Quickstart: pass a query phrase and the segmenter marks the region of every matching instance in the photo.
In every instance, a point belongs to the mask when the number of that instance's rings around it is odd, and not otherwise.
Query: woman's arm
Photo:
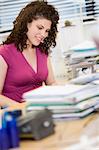
[[[46,85],[57,85],[58,83],[55,79],[52,67],[50,57],[48,57],[47,62],[48,72],[48,76],[46,81]]]
[[[4,106],[5,105],[10,106],[15,105],[19,102],[16,102],[13,100],[7,97],[2,95],[2,92],[5,80],[8,67],[5,61],[1,55],[0,56],[0,106]]]
[[[2,95],[1,93],[0,95],[0,106],[12,106],[20,104],[19,103],[7,97]]]

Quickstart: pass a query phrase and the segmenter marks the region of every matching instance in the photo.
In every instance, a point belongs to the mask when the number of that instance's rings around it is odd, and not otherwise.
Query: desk
[[[74,142],[76,142],[79,138],[82,132],[86,126],[99,116],[99,114],[93,114],[95,115],[91,115],[83,119],[71,121],[57,122],[56,125],[55,130],[55,134],[52,135],[42,140],[38,141],[32,141],[34,140],[28,141],[30,140],[26,141],[21,141],[20,146],[20,150],[27,150],[27,147],[30,150],[62,150],[62,148],[64,148],[68,146]]]
[[[82,134],[82,133],[89,123],[90,123],[95,119],[99,117],[99,113],[97,113],[95,114],[91,115],[83,119],[75,120],[71,121],[57,122],[56,125],[55,130],[55,134],[52,135],[39,141],[35,141],[31,140],[23,141],[20,142],[20,148],[16,149],[19,150],[28,150],[26,149],[31,150],[62,150],[62,148],[64,148],[76,142],[77,142]],[[13,106],[13,108],[11,105],[11,109],[9,106],[9,109],[7,107],[7,111],[8,110],[21,109],[23,110],[23,113],[25,113],[25,109],[24,109],[26,105],[26,101],[25,103],[20,103],[22,104],[18,103],[18,104]],[[0,112],[1,114],[3,110],[0,110]],[[94,128],[91,129],[93,130],[96,128],[92,129]],[[99,128],[98,126],[97,130]]]

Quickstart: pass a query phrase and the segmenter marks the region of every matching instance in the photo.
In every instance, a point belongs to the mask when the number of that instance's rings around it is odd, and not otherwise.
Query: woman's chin
[[[38,46],[40,45],[40,42],[36,42],[33,44],[31,45]]]

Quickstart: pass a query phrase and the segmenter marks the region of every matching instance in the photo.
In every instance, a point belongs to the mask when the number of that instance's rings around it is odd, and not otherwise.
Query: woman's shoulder
[[[0,55],[6,60],[10,60],[12,56],[15,52],[16,47],[15,46],[14,44],[4,44],[0,46]]]
[[[3,50],[7,51],[11,49],[15,49],[16,48],[14,44],[10,43],[12,44],[4,44],[0,45],[0,51],[4,51]]]
[[[8,56],[6,57],[10,56],[11,57],[15,52],[16,54],[16,48],[14,44],[4,44],[0,46],[0,55],[4,56]]]

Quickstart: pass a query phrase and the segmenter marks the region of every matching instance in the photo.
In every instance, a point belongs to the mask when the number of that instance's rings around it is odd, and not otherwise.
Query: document
[[[86,85],[79,85],[69,84],[65,84],[67,85],[57,86],[43,86],[38,88],[34,90],[32,90],[23,94],[23,99],[25,99],[27,101],[31,101],[35,103],[41,103],[39,102],[47,103],[47,102],[51,103],[60,102],[60,103],[64,102],[64,103],[68,102],[71,103],[69,102],[75,99],[72,96],[67,98],[67,96],[69,96],[79,91],[81,91],[85,89],[86,87]]]

